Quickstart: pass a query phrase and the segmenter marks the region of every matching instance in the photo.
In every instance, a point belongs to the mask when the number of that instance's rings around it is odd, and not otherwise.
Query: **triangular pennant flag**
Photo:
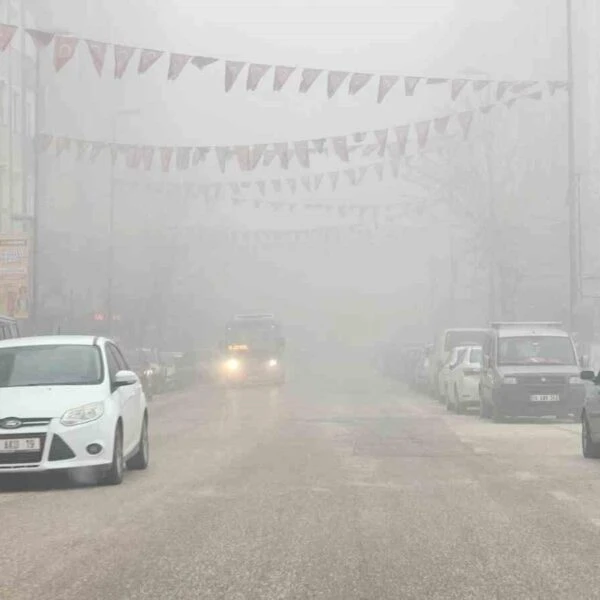
[[[275,143],[274,146],[275,151],[280,160],[282,168],[288,169],[290,159],[288,150],[289,150],[287,142],[282,142],[280,143]]]
[[[404,126],[399,126],[394,129],[397,141],[397,150],[399,155],[404,155],[406,151],[407,144],[410,131],[410,125],[402,125]]]
[[[328,97],[331,99],[336,93],[340,87],[350,74],[344,71],[329,71],[328,76]]]
[[[106,147],[106,144],[102,142],[93,142],[92,144],[92,148],[90,154],[90,162],[94,163]]]
[[[317,153],[322,154],[325,152],[326,141],[328,141],[324,138],[320,138],[322,139],[318,139],[312,140],[313,145]]]
[[[192,163],[193,166],[199,166],[200,162],[204,163],[208,155],[210,148],[206,147],[196,147],[193,152]]]
[[[275,179],[271,181],[271,183],[273,188],[276,193],[281,193],[282,189],[282,185],[281,180]]]
[[[54,34],[50,32],[42,31],[34,29],[26,29],[27,33],[29,34],[38,50],[48,47],[54,38]]]
[[[234,194],[239,194],[241,190],[240,191],[240,187],[239,183],[235,182],[231,182],[230,181],[229,186],[231,190]]]
[[[160,149],[161,163],[161,167],[163,172],[168,172],[170,169],[171,162],[174,150],[173,147],[162,147]]]
[[[308,145],[308,141],[298,141],[294,143],[295,153],[298,160],[301,166],[305,168],[310,168],[310,163]]]
[[[496,106],[497,105],[491,104],[480,107],[480,111],[484,114],[489,114]]]
[[[270,70],[271,66],[264,64],[250,64],[248,72],[247,83],[247,87],[246,85],[248,91],[255,91],[265,75]]]
[[[515,104],[518,98],[516,97],[514,97],[510,99],[504,102],[504,103],[509,109],[513,107]]]
[[[324,173],[319,173],[314,176],[314,187],[315,191],[318,190],[322,182],[324,177]]]
[[[87,152],[90,146],[90,142],[83,140],[78,140],[77,143],[77,160],[82,160],[85,155]]]
[[[240,74],[246,65],[246,62],[234,61],[226,61],[225,70],[225,91],[227,92],[231,91],[232,88]]]
[[[312,190],[311,185],[311,181],[309,176],[303,176],[301,179],[301,181],[305,189],[309,192],[313,191]]]
[[[347,162],[349,161],[349,156],[347,140],[346,136],[338,136],[332,138],[332,142],[334,150],[337,155],[342,161]]]
[[[281,90],[287,82],[290,77],[296,69],[295,67],[283,66],[279,65],[275,67],[274,76],[274,82],[273,87],[274,91],[281,91]]]
[[[292,193],[296,193],[297,187],[297,181],[294,179],[291,178],[287,180],[289,186],[292,192]]]
[[[277,155],[274,149],[267,149],[265,152],[263,160],[263,165],[268,167],[269,166],[270,166]]]
[[[523,98],[534,100],[542,100],[543,96],[543,92],[539,89],[538,91],[528,94]]]
[[[447,131],[450,120],[450,116],[445,116],[434,119],[434,127],[437,134],[441,135],[445,135]]]
[[[260,209],[262,206],[264,202],[260,200],[255,200],[254,205],[256,209]],[[258,182],[257,185],[258,187],[261,182]]]
[[[570,87],[568,82],[560,81],[550,81],[549,83],[548,81],[548,86],[550,94],[553,96],[555,95],[556,91],[563,89],[569,90],[569,86]]]
[[[192,57],[190,55],[174,53],[171,53],[170,58],[168,74],[168,80],[177,80],[183,70],[187,65]]]
[[[363,157],[367,157],[374,153],[378,148],[378,144],[370,144],[363,147],[362,154]]]
[[[74,56],[79,40],[78,38],[67,36],[55,36],[54,57],[54,67],[57,72],[61,70]]]
[[[491,84],[491,80],[477,80],[473,82],[473,87],[474,91],[478,92],[483,90]]]
[[[359,168],[358,177],[357,183],[361,183],[364,179],[369,169],[369,165],[364,165]]]
[[[232,202],[233,206],[239,206],[246,201],[244,200],[246,199],[238,198],[232,198]]]
[[[335,191],[337,187],[339,180],[339,173],[338,171],[334,171],[328,173],[332,189],[332,191]]]
[[[190,61],[194,66],[200,70],[202,70],[206,67],[217,62],[218,60],[217,58],[201,56],[196,56]]]
[[[48,151],[51,145],[54,140],[54,136],[47,134],[38,134],[36,138],[36,147],[37,151],[41,153]]]
[[[109,149],[111,157],[112,164],[115,165],[118,159],[119,153],[121,149],[119,144],[109,144]]]
[[[144,74],[163,56],[164,52],[152,49],[142,49],[141,51],[138,69],[138,74]]]
[[[350,79],[349,88],[349,95],[355,95],[361,90],[369,83],[373,76],[372,74],[362,73],[354,73]]]
[[[86,40],[87,45],[92,59],[93,64],[99,76],[101,76],[103,72],[106,57],[107,49],[107,44],[103,42],[100,42],[92,40]]]
[[[391,75],[381,75],[379,81],[378,100],[377,98],[378,103],[382,103],[387,95],[391,90],[398,82],[400,78],[399,76]]]
[[[498,101],[502,99],[506,93],[510,88],[512,84],[511,82],[503,81],[502,81],[498,83],[496,93],[496,98]]]
[[[217,157],[218,163],[222,173],[225,173],[227,165],[227,162],[230,156],[230,147],[217,146],[215,149]]]
[[[379,181],[383,181],[384,168],[384,164],[385,163],[381,162],[379,163],[375,163],[374,168],[377,175]]]
[[[379,156],[384,156],[386,151],[387,146],[387,142],[389,131],[388,129],[384,129],[380,130],[375,130],[374,134],[377,140],[379,147]]]
[[[178,170],[184,170],[189,169],[190,165],[192,148],[190,147],[178,147],[176,153],[176,166]]]
[[[244,171],[248,171],[250,167],[250,146],[235,146],[234,151],[237,157],[238,163],[240,170]]]
[[[250,155],[250,162],[249,167],[252,171],[257,168],[267,148],[267,144],[256,144],[251,148]]]
[[[394,178],[397,179],[399,175],[399,169],[400,165],[398,161],[390,161],[390,165],[392,169],[392,173]]]
[[[265,196],[266,194],[266,182],[263,180],[261,180],[257,182],[257,186],[262,196]]]
[[[125,72],[137,48],[121,45],[114,45],[115,67],[114,75],[115,79],[121,79]]]
[[[364,132],[358,132],[353,134],[353,138],[354,142],[359,143],[359,144],[365,141],[366,139],[367,134]]]
[[[315,82],[323,70],[321,69],[315,69],[310,68],[306,69],[303,69],[301,82],[299,88],[300,93],[307,93]]]
[[[418,143],[420,149],[423,149],[426,145],[428,140],[431,124],[431,120],[427,120],[416,123],[416,127]]]
[[[71,145],[71,139],[64,137],[58,137],[56,143],[56,154],[58,158],[61,154],[65,151],[70,149]]]
[[[3,53],[11,42],[18,28],[15,26],[4,24],[0,24],[0,51]]]
[[[348,178],[348,179],[352,185],[356,185],[357,182],[356,177],[356,170],[352,168],[350,168],[345,170],[345,173]]]
[[[128,146],[126,153],[126,164],[128,168],[133,169],[138,169],[141,163],[142,155],[140,146]]]
[[[470,81],[466,79],[453,79],[451,83],[451,97],[453,101],[457,100],[457,99],[463,90]]]
[[[145,170],[149,171],[152,167],[153,162],[154,158],[155,148],[151,146],[146,146],[142,148],[142,163]]]
[[[458,114],[458,119],[464,133],[465,139],[468,137],[469,132],[473,119],[474,115],[474,111],[463,111]]]
[[[520,81],[512,85],[510,89],[511,93],[520,94],[534,86],[539,82],[535,81]]]
[[[406,96],[413,96],[416,88],[421,79],[420,77],[405,77],[405,90]]]
[[[446,78],[433,77],[431,78],[427,78],[426,83],[428,85],[436,85],[448,83],[449,80]]]

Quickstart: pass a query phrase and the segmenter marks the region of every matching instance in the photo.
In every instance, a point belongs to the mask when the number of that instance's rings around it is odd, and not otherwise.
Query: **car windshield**
[[[101,383],[103,371],[100,350],[95,346],[69,345],[45,345],[39,346],[13,347],[0,349],[0,388],[39,386],[93,385]]]
[[[572,343],[568,337],[550,336],[525,336],[521,337],[500,338],[498,345],[498,365],[533,365],[538,364],[575,366],[577,362]]]
[[[277,326],[271,323],[257,322],[245,322],[241,323],[236,323],[229,326],[227,332],[227,345],[246,345],[253,348],[270,347],[274,345],[279,337],[279,332]]]
[[[482,345],[486,336],[486,331],[476,331],[464,330],[462,331],[451,331],[446,334],[445,343],[445,350],[448,351],[459,346],[474,345]]]

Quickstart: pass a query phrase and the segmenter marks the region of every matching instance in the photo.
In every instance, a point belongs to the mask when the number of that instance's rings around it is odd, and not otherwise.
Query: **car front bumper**
[[[27,427],[12,431],[0,430],[0,439],[29,438],[40,438],[42,451],[6,453],[0,453],[0,475],[7,473],[54,471],[58,470],[108,467],[112,461],[115,425],[106,415],[97,421],[73,427],[66,427],[60,424],[59,419],[52,419],[47,427]],[[103,449],[97,454],[90,454],[86,448],[92,444],[97,444]]]

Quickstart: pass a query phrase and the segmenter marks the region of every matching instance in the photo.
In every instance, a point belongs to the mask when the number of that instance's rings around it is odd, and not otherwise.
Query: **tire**
[[[460,415],[464,412],[460,402],[460,398],[457,387],[455,385],[454,392],[454,409],[456,414]]]
[[[111,465],[108,471],[104,473],[101,483],[105,485],[117,485],[122,484],[125,467],[125,463],[123,453],[123,437],[121,425],[118,425],[115,431],[113,450],[113,457]]]
[[[596,443],[592,441],[587,418],[585,414],[583,414],[581,422],[582,422],[582,453],[585,458],[590,459],[596,459],[600,458],[600,443]]]
[[[148,427],[148,420],[147,415],[144,415],[140,437],[138,450],[134,456],[127,462],[127,468],[133,470],[143,470],[147,469],[149,462],[149,450]]]

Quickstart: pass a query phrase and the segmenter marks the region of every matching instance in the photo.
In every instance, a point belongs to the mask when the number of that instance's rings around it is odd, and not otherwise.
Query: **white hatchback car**
[[[96,481],[108,484],[121,484],[126,464],[130,469],[146,469],[149,460],[148,417],[146,399],[137,375],[131,371],[117,346],[109,340],[91,336],[55,336],[12,339],[0,342],[0,473],[40,472],[55,470],[67,470],[74,475],[82,471],[93,473]]]

